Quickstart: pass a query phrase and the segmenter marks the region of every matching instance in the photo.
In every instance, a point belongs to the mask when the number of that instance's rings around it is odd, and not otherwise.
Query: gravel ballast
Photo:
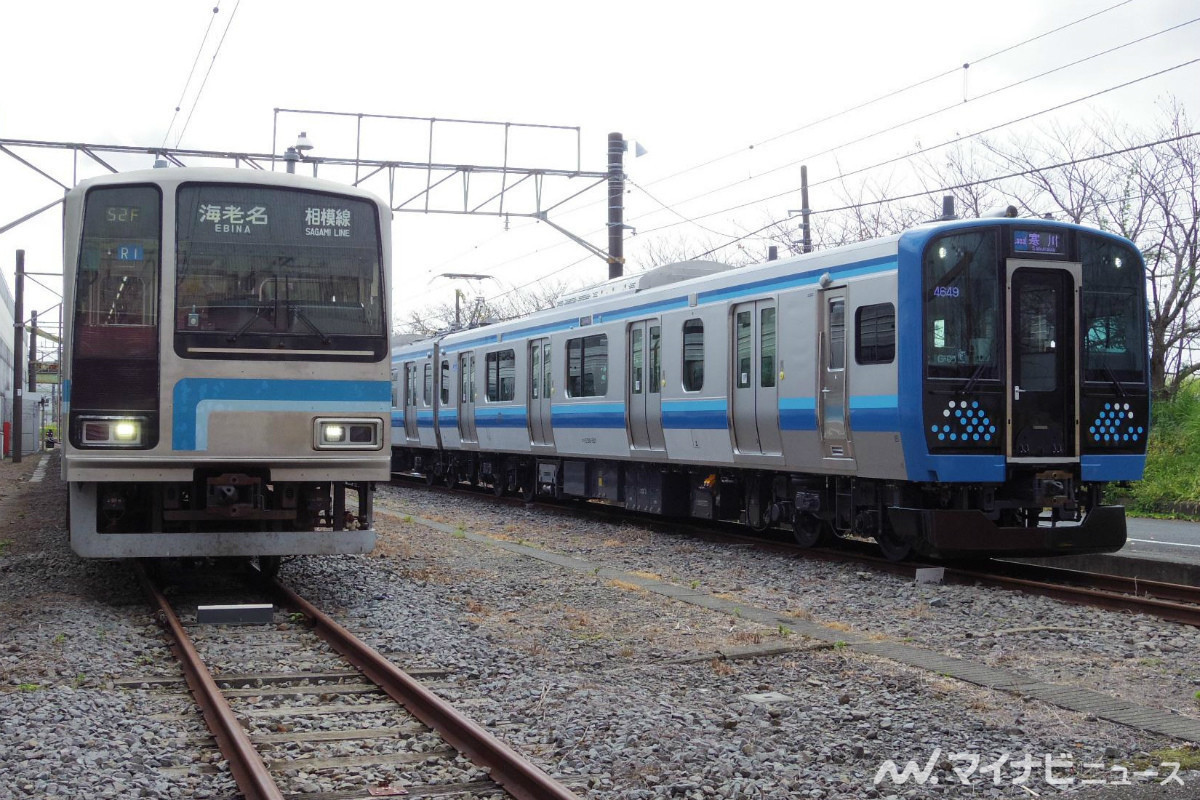
[[[514,540],[825,624],[852,637],[894,639],[1195,716],[1200,674],[1195,630],[1138,616],[1072,607],[1047,599],[976,587],[919,586],[885,575],[648,531],[635,523],[600,523],[528,508],[498,507],[401,486],[379,489],[380,544],[371,556],[299,557],[283,564],[283,580],[405,667],[438,667],[438,692],[584,796],[597,798],[960,797],[1165,797],[1157,779],[1131,778],[1135,786],[1080,786],[1080,779],[1115,781],[1113,768],[1142,769],[1181,743],[944,677],[648,593],[633,583],[569,571],[407,520],[408,515],[431,517],[456,528]],[[34,463],[0,465],[0,520],[0,665],[0,797],[233,797],[229,774],[194,745],[199,721],[189,700],[115,682],[178,674],[124,564],[78,560],[67,546],[56,460],[41,484],[28,484]],[[925,782],[874,781],[887,759],[933,767]],[[1184,771],[1168,796],[1195,797],[1200,774]],[[1006,756],[995,781],[977,771],[962,779],[972,754],[983,768]],[[732,659],[711,658],[714,651],[774,649],[778,654]],[[1023,786],[1014,782],[1024,755],[1036,762]],[[1057,759],[1049,777],[1071,785],[1049,783],[1043,759]],[[314,773],[311,790],[332,790]]]

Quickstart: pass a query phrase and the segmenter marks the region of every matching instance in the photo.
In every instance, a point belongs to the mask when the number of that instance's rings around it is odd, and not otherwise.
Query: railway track
[[[848,563],[911,578],[920,568],[943,568],[945,580],[963,584],[978,584],[1036,594],[1083,605],[1145,614],[1165,620],[1200,627],[1200,587],[1167,583],[1004,560],[991,559],[965,564],[939,564],[911,561],[893,562],[876,555],[870,543],[846,540],[841,547],[803,548],[785,539],[787,532],[774,531],[782,536],[768,538],[771,532],[751,535],[746,527],[731,523],[701,524],[692,521],[633,515],[625,510],[599,504],[567,505],[537,501],[533,505],[607,521],[636,519],[654,529],[693,534],[709,539],[733,541],[800,557]],[[460,491],[496,502],[526,503],[520,498],[508,496],[496,498],[482,491],[429,485],[427,491]]]
[[[262,584],[275,601],[274,624],[242,627],[234,641],[214,646],[192,640],[171,603],[139,564],[138,579],[181,664],[186,681],[245,800],[281,800],[301,793],[312,800],[355,800],[372,797],[512,797],[521,800],[566,800],[577,796],[450,705],[296,593],[274,580]],[[261,665],[243,670],[249,652],[300,653],[299,660],[318,668],[280,672]],[[318,792],[300,782],[318,771],[339,790]],[[296,721],[316,717],[326,720],[302,731]],[[441,775],[449,779],[426,783],[406,776]],[[341,748],[324,757],[320,748],[337,742]],[[388,780],[363,776],[386,774],[405,777]],[[343,755],[348,746],[356,752]]]

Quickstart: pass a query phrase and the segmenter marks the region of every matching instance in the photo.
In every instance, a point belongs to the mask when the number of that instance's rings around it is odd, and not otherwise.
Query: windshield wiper
[[[981,363],[976,368],[971,376],[960,390],[961,394],[966,395],[970,393],[980,379],[983,373],[990,365],[986,363]]]
[[[1106,376],[1113,385],[1120,399],[1126,399],[1127,395],[1121,383],[1117,379],[1111,369],[1106,364],[1103,369],[1103,371]]]
[[[298,305],[289,301],[287,305],[288,310],[294,313],[296,317],[306,325],[312,332],[321,337],[322,344],[329,345],[331,341],[328,335],[318,328]]]
[[[253,316],[240,328],[235,332],[227,337],[227,342],[234,343],[258,320],[263,318],[263,314],[273,309],[271,305],[260,305],[255,308]]]

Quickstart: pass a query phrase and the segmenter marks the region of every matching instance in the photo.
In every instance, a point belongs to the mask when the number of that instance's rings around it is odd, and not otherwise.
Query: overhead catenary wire
[[[1173,71],[1200,63],[1200,57],[1155,72],[1018,118],[994,125],[965,135],[957,136],[921,150],[920,155],[958,143],[979,137],[1028,120],[1146,81]],[[813,188],[895,163],[911,159],[917,154],[911,153],[893,157],[810,184]],[[794,187],[784,191],[703,214],[697,215],[693,219],[704,219],[784,197],[795,193]],[[679,226],[681,222],[671,222],[642,232],[648,234]]]
[[[224,42],[240,6],[240,0],[238,0],[231,13],[206,71],[202,82],[192,103],[191,108],[177,138],[175,148],[179,147],[181,143],[202,95],[210,75],[222,48]]]
[[[652,181],[648,185],[653,186],[744,153],[749,150],[768,144],[881,102],[898,97],[908,92],[957,73],[970,64],[976,65],[1077,25],[1131,3],[1133,0],[1122,1],[1035,36],[1031,37],[988,54],[968,61],[961,66],[957,66],[913,83],[899,89],[888,92],[808,123],[714,158]]]
[[[181,110],[185,96],[194,76],[200,57],[208,40],[216,16],[219,12],[220,0],[217,0],[210,15],[200,44],[197,50],[191,67],[179,96],[170,122],[165,131],[160,147],[165,147],[171,131]]]
[[[676,205],[694,201],[762,178],[799,165],[807,161],[889,133],[960,107],[961,103],[957,102],[856,138],[804,156],[748,177],[722,185],[679,201]],[[1104,56],[1200,21],[1198,17],[1187,21],[1107,49],[994,89],[977,97],[974,101],[1006,91],[1055,73]]]
[[[679,176],[720,162],[791,135],[795,134],[903,94],[959,72],[967,65],[956,66],[893,91],[888,92],[790,130],[769,137],[744,148],[732,151],[649,182],[646,186],[655,186]],[[1063,31],[1134,2],[1134,0],[1121,1],[1044,32],[1009,45],[985,55],[971,59],[966,63],[977,65]],[[649,193],[646,187],[633,184],[665,210],[691,222],[715,235],[728,235],[706,228]],[[538,250],[497,263],[493,268],[506,265],[544,251]],[[603,201],[597,200],[564,212],[570,214],[593,207]],[[562,242],[545,249],[567,246],[568,242]],[[685,202],[713,193],[708,193],[680,201]],[[628,221],[643,219],[650,214],[644,214]],[[594,235],[600,231],[593,231],[586,235]],[[582,262],[577,261],[562,270]]]
[[[922,150],[922,154],[967,140],[1077,104],[1111,92],[1116,91],[1200,62],[1200,57],[1089,94],[976,132],[956,137]],[[689,222],[738,210],[793,194],[796,189],[790,188],[785,191],[700,215],[686,221]],[[490,298],[488,302],[500,299],[574,267],[588,259],[584,257],[542,275]],[[828,183],[893,163],[913,158],[915,153],[898,156],[831,178],[811,184],[810,188]],[[702,257],[756,235],[778,224],[782,220],[775,220],[768,224],[697,256]],[[680,220],[642,231],[643,235],[659,232],[685,223]],[[860,206],[851,205],[836,209],[829,209],[820,213],[849,210]],[[917,197],[941,190],[933,189],[914,193],[911,197]],[[981,181],[952,188],[964,188],[986,182]],[[1093,160],[1101,156],[1091,156],[1079,161]],[[861,205],[870,205],[880,201],[872,201]],[[988,180],[995,181],[1003,178],[997,177]]]
[[[934,194],[986,185],[1034,174],[1056,170],[1092,161],[1103,159],[1199,137],[1200,131],[1195,131],[1150,142],[1050,164],[986,178],[889,197],[809,212],[814,216],[848,211],[928,196]],[[777,220],[719,246],[699,254],[693,258],[701,258],[744,240],[755,236],[786,221],[786,218]]]
[[[1197,59],[1158,71],[1043,110],[923,149],[923,153],[973,138],[1106,94],[1196,63]],[[681,202],[690,202],[737,186],[796,165],[805,161],[896,130],[902,127],[958,107],[959,103],[951,105],[919,116],[771,169],[752,177],[739,180],[685,199]],[[1200,21],[1197,17],[1112,47],[1000,87],[979,96],[976,100],[999,93],[1143,42]],[[642,235],[660,232],[687,223],[704,228],[699,221],[708,218],[779,198],[794,193],[794,188],[711,212],[689,216],[656,198],[651,198],[665,209],[678,216],[680,220],[644,230]],[[905,154],[809,185],[815,187],[837,180],[911,158],[914,154]],[[491,299],[498,299],[532,285],[536,280],[513,288]],[[549,277],[577,265],[579,260],[549,272],[545,277]],[[661,212],[651,211],[627,220],[635,222]],[[594,235],[604,229],[597,229],[586,235]],[[510,263],[522,257],[516,257],[500,264]]]

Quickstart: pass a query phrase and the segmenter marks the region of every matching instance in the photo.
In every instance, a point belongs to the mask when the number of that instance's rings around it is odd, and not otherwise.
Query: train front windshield
[[[969,452],[1001,451],[1032,462],[1074,459],[1082,452],[1145,452],[1145,419],[1148,413],[1144,271],[1137,250],[1114,238],[1050,224],[1025,223],[957,231],[932,239],[923,255],[924,313],[925,432],[930,449]]]
[[[187,184],[178,190],[175,344],[180,357],[219,358],[244,357],[258,353],[275,358],[295,357],[376,359],[386,352],[379,227],[375,205],[357,198],[280,188],[229,184]]]

